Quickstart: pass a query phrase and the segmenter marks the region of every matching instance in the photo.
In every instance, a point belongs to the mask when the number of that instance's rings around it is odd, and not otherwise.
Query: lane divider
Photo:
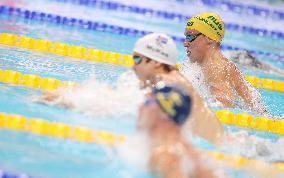
[[[273,19],[284,20],[284,13],[280,11],[276,10],[269,9],[262,7],[250,4],[243,4],[238,2],[234,2],[226,0],[218,0],[220,1],[212,0],[202,0],[203,4],[204,4],[211,7],[213,6],[220,8],[225,9],[229,11],[234,12],[238,14],[243,13],[245,13],[249,15],[253,15],[258,16],[262,18],[267,18],[269,17]]]
[[[249,168],[249,166],[252,166],[254,168],[260,168],[260,170],[264,172],[268,173],[270,174],[264,177],[271,176],[271,171],[276,171],[273,169],[280,171],[279,174],[283,174],[284,172],[284,163],[281,162],[271,163],[266,162],[259,160],[252,159],[244,157],[238,155],[234,155],[226,154],[220,152],[214,151],[207,151],[207,154],[217,160],[224,161],[226,164],[227,165],[233,168],[238,169]],[[268,163],[271,167],[267,167]]]
[[[70,0],[67,2],[93,7],[97,7],[103,9],[121,11],[125,12],[125,11],[133,13],[141,14],[147,16],[147,17],[152,16],[171,20],[186,21],[191,17],[186,15],[181,14],[164,11],[156,10],[148,8],[144,8],[136,6],[130,6],[119,3],[107,1],[78,1]],[[274,31],[270,31],[265,29],[257,28],[231,23],[225,23],[225,25],[226,29],[231,30],[244,32],[254,34],[260,36],[272,36],[276,38],[283,39],[284,39],[284,35],[282,32]],[[259,9],[251,8],[249,12],[251,13],[252,12],[259,13]],[[222,3],[223,7],[228,5],[226,3]],[[235,7],[228,6],[234,9]],[[282,17],[281,15],[278,17]]]
[[[241,127],[253,129],[269,132],[281,135],[284,135],[284,120],[273,120],[268,118],[260,117],[255,118],[254,116],[249,115],[245,113],[239,114],[235,114],[229,111],[225,110],[215,112],[217,116],[223,124],[227,124],[234,125],[238,127]],[[45,90],[54,90],[60,87],[74,87],[80,85],[74,82],[68,81],[61,81],[57,79],[51,78],[44,78],[37,75],[29,74],[23,74],[19,72],[11,70],[0,70],[0,82],[8,83],[16,85],[23,85],[29,87],[37,88]],[[284,81],[283,84],[284,87]]]
[[[33,178],[25,174],[15,174],[6,172],[0,169],[0,178]]]
[[[85,127],[81,127],[73,126],[58,122],[49,122],[45,120],[34,118],[29,119],[23,116],[17,115],[11,115],[0,112],[0,129],[4,129],[16,131],[20,131],[27,132],[38,135],[45,136],[60,138],[65,139],[69,139],[83,142],[103,144],[106,145],[112,145],[118,142],[124,141],[127,137],[124,135],[116,135],[106,131],[94,131]]]
[[[277,91],[275,92],[280,92],[284,93],[284,81],[279,81],[271,79],[265,78],[260,78],[253,76],[245,76],[245,79],[253,85],[251,86],[257,87],[255,88],[260,88],[268,90]]]
[[[10,46],[22,48],[35,51],[48,53],[55,54],[63,56],[66,56],[78,59],[84,59],[92,61],[100,62],[104,62],[116,65],[121,65],[127,67],[132,67],[134,64],[134,62],[131,55],[122,54],[108,51],[98,50],[100,49],[87,48],[79,46],[74,46],[63,43],[56,42],[52,42],[48,40],[41,40],[32,38],[25,36],[18,36],[14,34],[6,33],[0,33],[0,44]],[[280,92],[284,92],[284,82],[275,80],[262,78],[258,78],[253,76],[246,76],[246,80],[250,82],[254,87],[266,89]],[[6,72],[1,80],[5,82],[9,82],[9,80],[16,81],[13,83],[17,84],[21,77],[18,73],[13,74],[9,74]],[[43,90],[45,85],[39,85],[39,87],[43,86]],[[182,66],[179,63],[177,66],[178,67]],[[34,80],[41,80],[34,78]],[[56,80],[55,83],[59,83]],[[25,81],[25,78],[22,80]]]
[[[171,12],[164,11],[160,10],[155,10],[150,8],[138,7],[140,6],[126,5],[121,3],[109,1],[97,0],[83,0],[85,1],[79,0],[50,0],[53,1],[76,4],[90,7],[94,7],[103,9],[121,11],[126,12],[130,12],[140,14],[148,16],[146,17],[153,16],[171,20],[176,20],[181,21],[188,20],[188,16],[182,14]],[[272,10],[252,5],[246,5],[244,4],[221,0],[222,1],[210,0],[201,0],[202,3],[207,6],[220,8],[225,9],[228,11],[233,12],[240,14],[241,13],[245,13],[251,15],[259,16],[263,18],[265,18],[270,17],[275,19],[284,20],[284,13],[280,11],[272,11]]]
[[[50,23],[72,27],[76,27],[103,32],[108,32],[121,35],[134,36],[143,36],[152,32],[148,31],[145,31],[131,28],[127,28],[120,26],[108,24],[100,22],[96,22],[92,21],[66,17],[58,15],[41,12],[33,11],[17,8],[6,6],[0,6],[0,15],[3,14],[14,17],[19,17],[30,20],[40,21],[41,23],[45,22]],[[243,48],[235,47],[223,44],[221,47],[224,50],[232,50],[243,51],[245,50],[255,55],[264,55],[269,57],[274,60],[284,62],[284,56],[273,53],[266,52],[254,50],[248,50]],[[176,42],[183,43],[184,41],[184,37],[172,36],[172,37]],[[271,36],[275,38],[283,36],[283,34],[278,32],[271,32]],[[254,31],[249,27],[247,27],[243,30]],[[268,33],[267,31],[261,31],[257,33],[263,34]],[[241,28],[237,25],[231,25],[235,28]]]
[[[112,133],[105,131],[94,131],[90,129],[82,127],[73,126],[62,123],[56,122],[49,122],[45,120],[39,119],[29,119],[23,116],[19,115],[14,115],[2,113],[0,111],[0,129],[12,130],[13,131],[28,132],[37,135],[46,136],[64,139],[69,139],[89,143],[94,143],[112,146],[117,143],[122,143],[127,140],[127,136],[125,135],[112,134]],[[239,156],[226,155],[222,153],[213,151],[206,151],[208,155],[212,156],[216,159],[226,161],[228,165],[236,168],[241,168],[258,160],[254,160]],[[280,170],[284,171],[284,163],[274,163],[273,166]]]
[[[219,110],[221,111],[216,111],[216,114],[219,119],[223,124],[234,125],[238,127],[245,128],[255,129],[256,130],[268,132],[280,135],[284,135],[284,120],[282,119],[277,120],[275,119],[271,119],[264,117],[255,117],[245,113],[242,113],[236,114],[230,111],[226,110]]]
[[[75,82],[67,81],[61,81],[57,79],[53,78],[47,78],[41,77],[37,75],[31,74],[23,74],[19,72],[11,70],[0,70],[0,82],[12,84],[17,85],[23,85],[29,87],[36,88],[44,90],[55,90],[59,88],[60,87],[75,87],[77,84]]]
[[[0,44],[9,46],[22,48],[35,51],[48,53],[80,59],[84,59],[92,61],[103,62],[120,65],[128,67],[131,67],[134,63],[131,55],[121,54],[113,52],[100,50],[92,48],[85,48],[85,47],[69,45],[64,43],[57,42],[53,42],[46,40],[37,39],[25,36],[18,36],[14,34],[6,33],[0,33]]]

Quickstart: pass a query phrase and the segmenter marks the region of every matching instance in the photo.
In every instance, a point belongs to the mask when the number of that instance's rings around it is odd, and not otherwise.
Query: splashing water
[[[181,68],[180,69],[181,73],[190,81],[195,89],[199,94],[201,96],[209,103],[211,107],[223,107],[222,103],[216,100],[215,96],[212,95],[210,91],[209,86],[206,81],[205,77],[200,66],[196,63],[192,63],[188,60],[183,63]],[[245,82],[246,84],[249,89],[249,90],[252,95],[253,100],[252,100],[254,108],[253,111],[260,113],[264,113],[263,112],[266,108],[261,99],[261,95],[260,94],[251,84],[246,81]],[[245,111],[250,111],[242,98],[238,96],[236,90],[235,93],[236,98],[234,98],[234,107]]]
[[[88,80],[82,83],[79,87],[71,89],[64,90],[63,95],[60,101],[56,101],[55,105],[56,104],[61,102],[68,103],[76,110],[95,117],[121,117],[128,116],[135,117],[137,112],[138,105],[142,102],[143,96],[143,92],[139,88],[139,82],[134,73],[132,72],[126,72],[120,76],[115,87],[113,87],[109,84],[98,81],[94,76]]]
[[[284,140],[283,138],[279,138],[276,142],[274,142],[270,140],[261,138],[251,135],[250,135],[245,131],[239,131],[235,133],[230,133],[224,141],[224,143],[221,147],[220,149],[226,152],[228,152],[236,154],[243,155],[247,157],[259,159],[267,161],[283,161],[284,159],[284,151],[278,148],[283,148],[284,146]]]
[[[209,86],[206,84],[205,77],[202,71],[200,66],[196,63],[192,63],[188,60],[186,60],[186,61],[182,63],[182,67],[180,68],[180,72],[189,80],[194,88],[198,93],[201,96],[209,103],[211,107],[220,107],[223,105],[218,101],[217,101],[211,93],[209,89]]]

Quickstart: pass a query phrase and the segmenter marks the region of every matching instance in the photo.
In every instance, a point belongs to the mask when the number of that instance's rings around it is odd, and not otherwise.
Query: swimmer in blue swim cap
[[[195,102],[191,112],[192,118],[186,125],[191,130],[194,135],[201,137],[216,145],[222,142],[224,130],[219,120],[214,113],[203,100],[194,89],[192,85],[179,71],[176,67],[178,55],[178,51],[174,40],[165,34],[159,33],[151,33],[140,38],[134,45],[133,54],[134,65],[132,69],[141,83],[141,88],[144,89],[151,87],[161,81],[165,82],[165,83],[177,86],[187,91]],[[38,98],[38,102],[55,104],[70,108],[75,107],[74,100],[70,100],[70,95],[66,89],[63,88],[58,90],[45,92],[42,96]],[[73,90],[79,92],[83,90],[85,86],[78,86]]]
[[[190,115],[192,107],[194,104],[192,99],[186,91],[177,86],[166,85],[163,83],[158,83],[149,94],[147,94],[144,104],[141,105],[139,113],[138,126],[139,130],[146,133],[149,137],[150,147],[150,166],[152,171],[162,177],[168,178],[169,177],[183,178],[187,177],[206,178],[213,178],[217,177],[213,171],[214,170],[202,164],[201,153],[194,148],[182,135],[182,127],[187,120],[191,119]]]
[[[157,119],[161,118],[170,121],[179,126],[182,126],[187,120],[191,111],[191,97],[182,89],[177,86],[169,86],[171,85],[166,86],[163,82],[159,82],[153,89],[152,91],[147,98],[144,103],[143,106],[148,106],[155,105],[164,113],[163,116],[165,117],[159,117],[155,119]],[[147,127],[147,126],[143,126],[143,120],[140,124],[140,121],[138,126],[139,128],[143,128]],[[147,121],[146,120],[148,127],[150,122],[152,121]],[[151,117],[147,117],[145,119],[149,118]]]

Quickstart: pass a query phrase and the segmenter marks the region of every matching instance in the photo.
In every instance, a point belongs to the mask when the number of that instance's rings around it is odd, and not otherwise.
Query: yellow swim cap
[[[217,42],[221,42],[224,37],[225,30],[224,28],[224,24],[219,16],[219,15],[216,14],[211,12],[206,12],[197,15],[188,20],[186,27],[188,29],[192,29],[196,30],[200,32],[211,39],[217,41]]]

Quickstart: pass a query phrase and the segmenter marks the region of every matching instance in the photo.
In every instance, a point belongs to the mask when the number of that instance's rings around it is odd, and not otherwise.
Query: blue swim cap
[[[176,124],[181,125],[186,121],[191,111],[191,97],[182,89],[180,87],[168,85],[156,85],[153,90],[152,92],[153,92],[158,103],[162,109]]]

